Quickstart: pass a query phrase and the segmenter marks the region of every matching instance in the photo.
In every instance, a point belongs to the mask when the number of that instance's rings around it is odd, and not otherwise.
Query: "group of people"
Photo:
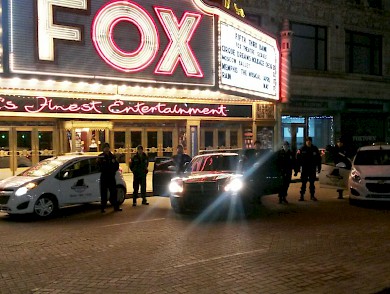
[[[103,152],[98,157],[98,162],[101,172],[100,181],[101,203],[101,212],[104,213],[107,205],[108,199],[112,204],[115,211],[122,211],[117,200],[116,184],[115,175],[119,168],[119,163],[114,155],[110,150],[110,145],[106,142],[103,146]],[[148,172],[149,159],[147,155],[144,151],[143,146],[141,145],[136,147],[137,152],[130,160],[129,167],[133,174],[133,206],[137,206],[138,192],[141,191],[142,205],[149,205],[149,204],[146,198],[146,179]],[[172,158],[173,161],[177,169],[177,173],[180,173],[184,171],[184,167],[186,163],[191,161],[191,157],[184,153],[184,149],[182,145],[177,145],[177,153]],[[108,190],[110,194],[110,200],[108,197]]]
[[[305,144],[294,154],[290,149],[289,143],[286,140],[283,144],[282,148],[278,153],[278,161],[282,177],[282,184],[279,193],[279,203],[289,203],[286,199],[288,189],[292,178],[292,174],[294,170],[294,176],[297,176],[300,171],[301,175],[301,185],[299,201],[304,201],[307,183],[309,183],[310,200],[317,201],[315,194],[315,188],[316,174],[320,173],[322,160],[320,150],[312,143],[312,137],[305,137]],[[335,164],[342,162],[348,163],[347,156],[347,150],[344,145],[344,140],[340,137],[335,145],[328,150],[333,158]],[[343,189],[338,189],[338,199],[343,199]]]
[[[278,151],[278,164],[282,178],[282,182],[279,191],[279,203],[288,203],[286,198],[293,172],[295,177],[300,171],[301,175],[301,185],[299,201],[304,201],[307,183],[309,182],[310,199],[316,202],[315,191],[315,187],[316,173],[321,171],[321,155],[319,149],[312,143],[312,137],[306,137],[304,145],[294,154],[286,140],[283,144],[281,150]],[[100,185],[101,193],[101,212],[104,213],[107,205],[107,191],[110,191],[110,201],[114,207],[114,211],[122,211],[117,200],[115,174],[119,168],[119,164],[114,154],[111,153],[109,144],[105,143],[103,147],[103,152],[98,156],[98,161],[101,171]],[[148,172],[149,159],[140,144],[137,148],[137,152],[131,159],[129,165],[130,169],[133,173],[133,206],[137,206],[138,191],[141,191],[142,205],[149,205],[146,198],[146,179]],[[184,153],[184,149],[182,145],[178,145],[176,154],[171,157],[179,174],[184,171],[185,164],[191,161],[191,157]],[[332,150],[334,157],[335,163],[343,161],[343,157],[346,157],[346,150],[344,147],[343,140],[339,139],[336,145]],[[260,141],[255,141],[255,157],[259,157],[263,155],[265,151],[261,147]],[[337,190],[339,194],[339,199],[343,199],[342,190]]]

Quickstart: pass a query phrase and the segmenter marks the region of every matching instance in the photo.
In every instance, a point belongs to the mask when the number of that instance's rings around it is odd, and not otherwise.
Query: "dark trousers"
[[[136,203],[138,196],[139,187],[141,187],[141,192],[142,202],[145,203],[146,203],[146,175],[142,176],[134,176],[133,181],[133,203]]]
[[[311,197],[314,197],[315,193],[315,185],[314,185],[316,178],[316,170],[314,169],[303,169],[302,167],[301,176],[301,183],[302,181],[301,191],[300,191],[302,198],[305,193],[306,189],[306,185],[309,180],[309,188]]]
[[[105,178],[100,178],[100,182],[101,202],[101,209],[103,210],[106,208],[108,199],[108,190],[110,194],[110,202],[114,207],[115,208],[119,208],[119,204],[117,200],[117,194],[116,183],[115,178],[109,177],[103,177]]]
[[[279,191],[279,197],[283,199],[284,198],[287,196],[287,192],[291,181],[292,173],[293,172],[283,172],[282,175],[282,184]]]

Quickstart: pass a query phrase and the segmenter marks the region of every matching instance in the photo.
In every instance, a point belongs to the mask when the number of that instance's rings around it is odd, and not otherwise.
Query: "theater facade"
[[[177,144],[183,144],[189,154],[193,156],[205,149],[236,148],[250,147],[256,139],[261,140],[266,148],[274,148],[279,131],[277,107],[280,89],[280,54],[276,38],[250,25],[243,19],[210,2],[198,0],[143,1],[113,0],[1,0],[0,127],[0,162],[1,178],[17,173],[28,166],[48,157],[71,152],[99,152],[103,142],[108,142],[124,166],[134,153],[137,145],[142,144],[152,160],[157,156],[172,156]]]

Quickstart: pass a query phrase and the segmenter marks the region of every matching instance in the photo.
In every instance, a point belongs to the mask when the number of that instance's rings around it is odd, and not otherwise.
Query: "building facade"
[[[319,147],[325,147],[329,144],[333,144],[338,137],[343,137],[353,149],[378,141],[390,142],[390,0],[340,0],[306,1],[242,0],[239,4],[245,8],[246,18],[256,25],[280,36],[281,51],[288,51],[290,66],[289,71],[288,92],[279,108],[281,117],[281,136],[283,140],[290,140],[296,148],[303,143],[304,136],[309,135],[314,138],[314,143]],[[286,42],[289,47],[282,44]]]
[[[138,144],[143,145],[152,160],[157,156],[171,156],[182,143],[190,155],[196,155],[201,149],[246,148],[259,138],[268,149],[276,146],[279,132],[277,104],[279,100],[279,48],[276,36],[265,33],[242,18],[225,10],[221,6],[198,0],[158,2],[154,1],[54,0],[1,0],[0,129],[0,164],[1,178],[14,174],[45,158],[70,152],[100,152],[103,142],[109,142],[125,169]]]

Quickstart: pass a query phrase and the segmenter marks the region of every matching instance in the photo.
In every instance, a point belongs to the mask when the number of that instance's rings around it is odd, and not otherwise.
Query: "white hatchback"
[[[97,162],[97,156],[79,155],[64,155],[50,158],[42,161],[26,170],[18,175],[10,177],[0,181],[0,211],[4,211],[10,214],[22,214],[33,213],[40,217],[48,217],[54,214],[59,208],[70,205],[88,203],[100,201],[100,172]],[[118,200],[121,205],[124,201],[126,196],[126,184],[120,171],[118,171],[116,177]]]
[[[390,201],[390,145],[384,144],[376,144],[372,146],[367,146],[359,148],[354,159],[348,181],[348,185],[350,193],[350,200],[353,201],[359,200],[372,201]]]

